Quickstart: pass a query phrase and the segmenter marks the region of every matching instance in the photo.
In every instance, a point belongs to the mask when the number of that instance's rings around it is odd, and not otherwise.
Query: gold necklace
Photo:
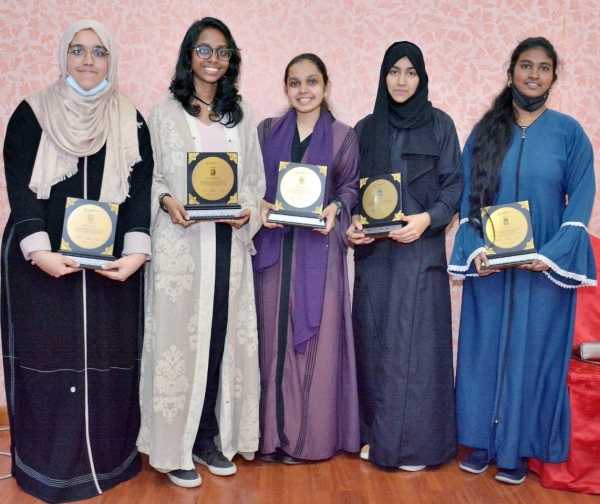
[[[530,126],[534,122],[544,113],[546,109],[544,108],[540,113],[533,117],[523,118],[522,118],[517,115],[516,119],[517,123],[521,126],[526,126],[524,127]]]

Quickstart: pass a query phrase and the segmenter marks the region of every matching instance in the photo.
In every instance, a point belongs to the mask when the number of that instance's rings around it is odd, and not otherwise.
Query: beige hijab
[[[33,110],[43,130],[29,186],[39,199],[47,199],[54,184],[77,173],[78,158],[96,154],[106,142],[106,156],[100,196],[100,201],[122,203],[129,193],[128,179],[132,168],[140,159],[137,131],[136,110],[131,100],[117,90],[117,79],[116,75],[117,59],[116,44],[105,26],[93,20],[81,20],[69,25],[60,42],[59,57],[61,75],[57,81],[26,98]],[[85,29],[93,29],[109,52],[108,86],[95,96],[83,97],[66,84],[67,72],[67,50],[76,33]]]

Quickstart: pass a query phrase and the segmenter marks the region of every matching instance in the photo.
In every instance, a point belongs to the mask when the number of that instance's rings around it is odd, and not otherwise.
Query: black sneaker
[[[202,482],[202,480],[200,476],[195,469],[191,470],[174,470],[167,473],[167,475],[171,482],[178,486],[186,488],[192,488],[200,486]]]
[[[237,471],[236,465],[229,460],[218,450],[214,447],[210,447],[197,454],[193,453],[193,460],[198,463],[207,467],[211,473],[220,476],[227,476],[235,474]]]
[[[472,454],[460,463],[459,466],[462,470],[475,474],[480,474],[484,472],[488,469],[489,465],[489,458],[487,450],[475,450]]]
[[[514,485],[522,484],[525,480],[527,475],[527,463],[526,459],[519,459],[517,467],[509,470],[500,468],[499,472],[496,474],[495,479],[498,481]]]

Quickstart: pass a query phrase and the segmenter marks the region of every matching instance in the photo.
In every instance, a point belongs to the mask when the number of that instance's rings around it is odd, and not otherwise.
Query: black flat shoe
[[[281,461],[281,455],[276,450],[276,452],[260,454],[260,458],[262,461],[269,462],[277,462]]]
[[[305,461],[304,460],[291,456],[287,454],[284,454],[282,460],[284,464],[291,465],[297,465],[301,464]]]

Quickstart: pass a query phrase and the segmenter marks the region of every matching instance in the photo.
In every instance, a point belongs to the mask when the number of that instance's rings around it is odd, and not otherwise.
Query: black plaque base
[[[397,224],[375,227],[377,226],[371,227],[363,227],[362,233],[366,236],[373,238],[379,238],[386,237],[391,232],[400,229],[405,226],[402,222],[401,224]]]
[[[515,267],[524,264],[532,263],[536,258],[537,252],[524,254],[500,256],[488,257],[489,268],[494,269],[505,269]],[[481,263],[481,269],[486,269],[485,264]]]
[[[326,226],[325,220],[319,218],[318,214],[305,214],[271,210],[266,217],[268,222],[280,224],[288,226],[324,229]]]
[[[241,206],[239,205],[216,206],[212,207],[201,207],[194,205],[185,205],[185,208],[188,213],[191,220],[210,220],[233,219],[239,219],[244,218],[236,216],[241,212]]]
[[[63,256],[74,260],[78,263],[81,268],[87,269],[91,269],[95,270],[102,269],[102,266],[108,263],[115,261],[116,259],[115,257],[107,258],[100,258],[97,256],[86,256],[68,253],[67,254],[63,253]],[[118,268],[112,268],[104,271],[118,271]]]

